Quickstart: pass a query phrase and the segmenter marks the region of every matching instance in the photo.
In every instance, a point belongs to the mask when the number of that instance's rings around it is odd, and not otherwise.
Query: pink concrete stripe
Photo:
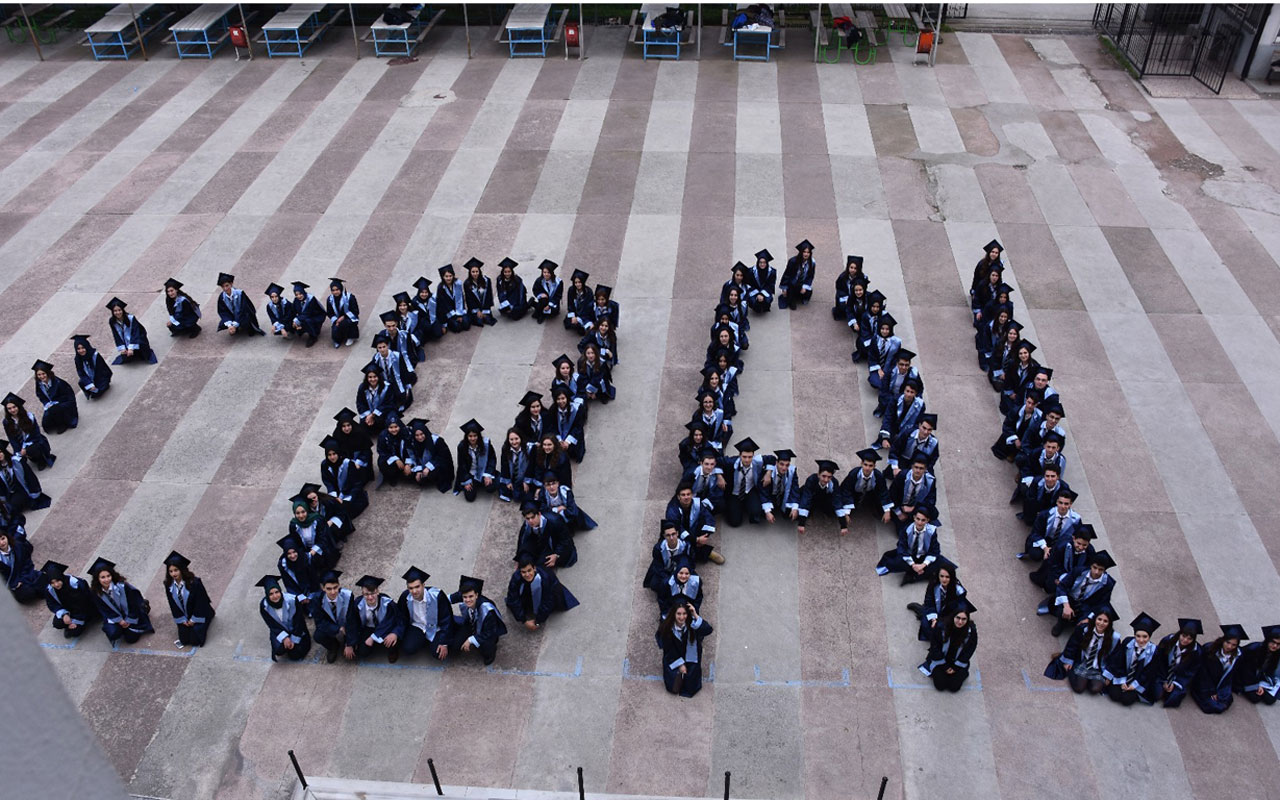
[[[10,81],[0,85],[0,96],[4,97],[5,101],[12,103],[20,102],[29,93],[67,68],[73,62],[58,60],[51,60],[37,63]]]
[[[126,64],[103,64],[101,69],[92,73],[78,85],[61,95],[0,140],[0,153],[16,155],[26,150],[52,132],[61,124],[137,68],[137,62]]]
[[[189,660],[145,655],[122,656],[117,655],[108,657],[81,705],[81,712],[113,765],[127,783],[137,766],[159,723],[169,699],[189,665]],[[159,632],[142,638],[139,646],[145,646],[165,635]],[[146,674],[146,690],[140,690],[137,676]],[[165,612],[157,608],[152,615]],[[87,631],[85,636],[95,635]]]

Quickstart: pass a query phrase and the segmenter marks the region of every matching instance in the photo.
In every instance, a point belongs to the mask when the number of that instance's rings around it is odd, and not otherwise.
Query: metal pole
[[[353,42],[356,60],[360,60],[360,46],[357,29],[356,21],[354,15],[353,3],[348,3],[348,10],[353,36]]]
[[[820,1],[817,5],[817,27],[815,28],[814,55],[814,63],[818,63],[819,59],[819,42],[822,26],[821,4]]]
[[[585,22],[583,16],[583,4],[579,2],[579,61],[586,58],[585,52],[586,48],[585,43]]]
[[[462,3],[462,8],[464,16],[464,27],[466,38],[468,59],[472,59],[471,41],[469,31],[469,22],[466,4]]]
[[[698,18],[697,29],[696,60],[700,61],[703,32],[702,25],[702,10],[703,6],[699,2],[697,9]]]
[[[885,793],[888,781],[888,776],[883,776],[881,782],[878,794],[878,800],[883,800]]]
[[[428,766],[437,795],[444,796],[432,758],[428,758]]]
[[[579,800],[585,800],[583,769],[582,767],[577,767],[577,775],[579,796]]]
[[[293,750],[289,750],[288,755],[302,788],[305,790],[309,787],[298,762]]]
[[[730,800],[730,787],[731,773],[728,771],[725,772],[724,789],[724,800]]]
[[[31,37],[32,42],[37,52],[40,61],[44,61],[42,50],[40,46],[33,26],[23,4],[19,2],[19,8],[22,15],[27,24],[28,29]]]
[[[144,61],[148,61],[149,58],[145,48],[145,42],[141,31],[133,4],[129,4],[135,30],[139,45]]]
[[[248,52],[248,60],[252,61],[253,57],[252,44],[250,40],[247,25],[247,21],[243,9],[243,4],[238,2],[237,6],[240,12],[241,20],[241,26],[244,32],[246,43],[246,48]]]

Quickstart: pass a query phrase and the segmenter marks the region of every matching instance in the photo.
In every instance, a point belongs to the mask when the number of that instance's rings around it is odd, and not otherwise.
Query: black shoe
[[[317,340],[314,336],[308,340],[305,346],[308,349],[312,347],[316,344]]]
[[[912,602],[912,603],[907,604],[907,609],[913,612],[918,616],[922,615],[923,611],[923,606],[919,603]]]
[[[326,655],[326,663],[330,664],[335,663],[338,657],[339,653],[338,649],[334,648],[332,649],[328,649]]]
[[[1053,626],[1051,632],[1051,636],[1057,637],[1061,635],[1066,629],[1069,623],[1065,620],[1060,618]]]

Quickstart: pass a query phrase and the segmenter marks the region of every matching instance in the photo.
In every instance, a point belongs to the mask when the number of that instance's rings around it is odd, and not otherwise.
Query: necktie
[[[336,610],[336,603],[332,600],[327,600],[327,604],[329,613],[331,617],[335,622],[338,621],[338,616]]]
[[[1060,536],[1063,522],[1063,518],[1059,515],[1055,515],[1055,524],[1053,537],[1055,541]]]
[[[735,480],[735,494],[739,495],[743,494],[745,487],[745,477],[743,468],[740,463],[737,468],[737,472]]]
[[[914,481],[911,481],[909,485],[907,496],[904,505],[910,506],[913,505],[916,496],[918,484]]]

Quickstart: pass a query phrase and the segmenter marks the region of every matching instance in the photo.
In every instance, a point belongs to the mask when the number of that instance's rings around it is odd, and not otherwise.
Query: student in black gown
[[[581,397],[570,397],[568,392],[562,387],[556,387],[552,393],[555,399],[555,405],[551,408],[552,431],[561,450],[575,462],[581,463],[585,455],[585,427],[588,417],[588,408]]]
[[[1056,680],[1066,679],[1074,693],[1101,694],[1106,688],[1105,666],[1113,651],[1119,646],[1120,637],[1114,629],[1115,611],[1108,606],[1101,607],[1089,618],[1081,620],[1075,627],[1063,651],[1053,657],[1044,672],[1045,677]]]
[[[155,632],[149,617],[150,606],[139,590],[129,583],[117,572],[115,563],[99,557],[90,568],[89,573],[91,586],[99,613],[103,621],[103,631],[113,644],[122,637],[128,644],[136,643],[143,635]]]
[[[442,661],[446,659],[455,639],[453,608],[446,593],[436,587],[427,585],[430,575],[415,566],[411,566],[402,576],[406,583],[406,588],[401,594],[397,603],[404,633],[401,639],[401,646],[405,655],[413,655],[425,649],[433,659]]]
[[[931,635],[941,619],[945,619],[956,611],[967,594],[966,590],[958,578],[955,565],[944,563],[936,569],[925,591],[923,603],[909,603],[906,607],[914,613],[920,621],[918,636],[919,641],[930,641]]]
[[[333,418],[336,423],[332,435],[339,442],[341,455],[350,460],[359,472],[359,479],[366,484],[374,479],[373,458],[374,439],[377,435],[369,430],[368,426],[358,424],[354,410],[344,407]]]
[[[157,359],[151,348],[145,326],[131,314],[126,311],[127,303],[114,296],[105,307],[110,313],[109,322],[118,355],[112,362],[113,365],[128,363],[157,363]]]
[[[544,626],[552,613],[563,612],[578,606],[579,602],[560,581],[554,571],[545,569],[537,565],[535,556],[525,553],[518,559],[518,565],[509,580],[505,603],[514,620],[521,623],[528,630],[535,631]]]
[[[264,589],[264,597],[260,603],[260,613],[268,628],[272,662],[282,656],[291,661],[299,661],[306,657],[311,647],[311,638],[305,622],[306,616],[305,605],[299,602],[299,598],[284,591],[279,576],[269,575],[260,579],[256,585]]]
[[[464,653],[478,653],[486,666],[495,662],[499,636],[507,634],[507,629],[494,603],[482,594],[484,581],[463,574],[460,578],[458,591],[449,596],[450,602],[463,605],[460,620],[456,618],[457,637],[455,644]]]
[[[1146,701],[1152,703],[1162,702],[1164,708],[1177,708],[1189,692],[1194,678],[1199,669],[1203,651],[1196,638],[1204,633],[1201,621],[1195,618],[1178,618],[1179,629],[1161,639],[1154,653],[1142,682],[1145,692],[1143,696]]]
[[[38,359],[32,366],[35,378],[35,389],[37,398],[44,408],[42,427],[51,433],[60,434],[78,426],[78,407],[74,392],[69,383],[54,374],[53,364]]]
[[[565,318],[562,325],[568,330],[574,331],[580,335],[585,335],[593,325],[592,307],[594,302],[591,288],[587,283],[590,274],[580,269],[575,269],[570,278],[570,282],[565,294],[564,303]]]
[[[32,558],[33,548],[20,526],[15,525],[13,529],[0,528],[0,579],[17,602],[22,603],[32,602],[41,598],[45,587],[44,575],[34,567]]]
[[[277,561],[277,567],[285,591],[299,597],[298,602],[305,604],[309,596],[320,588],[318,577],[325,570],[328,559],[326,553],[320,553],[318,545],[310,547],[301,543],[297,534],[291,533],[275,542],[282,552]],[[323,531],[323,526],[312,524],[311,531]]]
[[[371,362],[363,367],[363,379],[356,393],[356,410],[360,425],[373,436],[382,430],[388,414],[400,413],[403,403],[399,393],[391,382],[387,381],[380,366],[376,363]]]
[[[268,298],[264,308],[267,314],[273,335],[287,339],[291,338],[293,310],[292,302],[284,296],[285,288],[273,282],[269,284],[264,293]]]
[[[468,330],[472,324],[467,311],[466,293],[462,283],[458,281],[452,264],[447,264],[437,269],[442,281],[437,288],[436,307],[439,318],[448,330],[455,333]]]
[[[758,313],[768,313],[771,309],[776,292],[777,271],[769,265],[773,258],[767,249],[763,249],[755,254],[755,265],[747,274],[752,290],[747,299],[752,310]]]
[[[42,432],[34,414],[26,409],[24,399],[10,392],[3,400],[4,415],[3,429],[15,454],[21,456],[38,470],[42,470],[53,465],[57,457],[52,454],[49,442]]]
[[[500,468],[493,446],[488,437],[483,436],[483,426],[474,419],[470,419],[461,426],[464,435],[457,446],[456,470],[453,491],[455,495],[463,493],[467,502],[474,502],[480,491],[492,494],[498,487],[498,475]]]
[[[0,439],[0,499],[8,503],[15,512],[44,509],[50,506],[51,500],[43,491],[35,471],[21,455],[12,455],[8,450],[9,442]]]
[[[555,274],[558,264],[548,259],[544,259],[539,266],[540,276],[534,282],[531,288],[531,304],[535,321],[540,324],[544,321],[558,316],[560,312],[560,306],[564,293],[564,284]]]
[[[678,444],[678,456],[683,474],[687,472],[701,462],[703,455],[708,452],[717,455],[715,448],[711,445],[706,427],[699,419],[686,423],[685,427],[690,433]]]
[[[549,413],[545,411],[544,398],[542,394],[528,390],[518,404],[523,408],[517,415],[514,421],[514,427],[519,430],[525,441],[536,446],[543,436],[552,430]]]
[[[378,590],[384,579],[366,574],[355,583],[362,590],[356,604],[358,623],[356,654],[362,658],[372,655],[377,652],[386,651],[388,663],[397,663],[400,653],[400,640],[403,634],[404,622],[400,615],[400,609],[390,596]]]
[[[954,693],[959,691],[969,676],[971,663],[978,641],[976,626],[971,619],[971,615],[976,609],[968,599],[964,599],[957,610],[933,629],[930,640],[930,648],[925,661],[918,668],[921,673],[931,678],[935,689]]]
[[[298,336],[307,338],[306,347],[310,348],[318,341],[326,316],[325,309],[315,297],[308,292],[309,285],[296,280],[292,285],[293,299],[289,312],[289,326]]]
[[[802,305],[807,305],[812,296],[812,291],[816,270],[816,263],[813,258],[814,246],[806,239],[796,246],[797,254],[789,259],[779,283],[778,302],[781,309],[794,309]]]
[[[1237,624],[1221,625],[1222,635],[1204,649],[1199,668],[1193,679],[1190,692],[1192,697],[1205,714],[1222,714],[1232,705],[1235,694],[1243,688],[1246,677],[1240,645],[1249,638],[1243,627]]]
[[[431,432],[428,426],[428,420],[416,418],[409,422],[410,438],[409,447],[410,471],[415,484],[421,487],[433,485],[442,493],[449,491],[453,483],[455,475],[453,456],[447,443],[443,438]]]
[[[245,293],[234,285],[234,275],[221,272],[217,278],[217,284],[221,290],[217,297],[217,308],[219,319],[217,330],[227,330],[229,335],[238,334],[242,337],[260,336],[265,335],[258,322],[255,306]]]
[[[533,467],[535,443],[526,442],[519,428],[513,427],[507,431],[506,442],[500,453],[499,498],[504,501],[520,504],[533,498],[535,489]]]
[[[199,304],[182,289],[183,284],[175,279],[169,278],[164,285],[166,309],[168,313],[167,327],[171,336],[186,336],[192,339],[199,335],[201,329],[199,323],[202,314]]]
[[[1161,625],[1144,612],[1140,614],[1131,623],[1132,635],[1124,639],[1113,650],[1103,666],[1103,676],[1107,683],[1106,693],[1114,701],[1126,707],[1137,703],[1145,692],[1142,682],[1156,650],[1156,644],[1151,639],[1152,635]]]
[[[483,274],[483,262],[472,256],[464,266],[467,272],[467,276],[463,283],[467,316],[471,324],[475,326],[487,325],[491,326],[496,324],[493,309],[495,299],[491,279]]]
[[[177,627],[178,645],[204,647],[210,625],[216,613],[202,581],[191,572],[189,560],[175,550],[165,559],[166,575],[164,583],[171,613]]]
[[[594,342],[587,342],[583,349],[583,354],[578,361],[577,370],[584,398],[590,401],[598,401],[603,405],[616,398],[616,389],[612,383],[611,365],[601,357],[598,345]]]
[[[1280,625],[1269,625],[1262,628],[1263,641],[1251,643],[1243,648],[1245,662],[1241,667],[1241,694],[1248,701],[1255,704],[1274,705],[1280,690]]]
[[[359,337],[359,306],[356,297],[346,290],[344,281],[335,277],[330,277],[330,295],[326,300],[325,314],[331,321],[331,338],[335,348],[345,345],[352,346]]]
[[[531,482],[536,488],[542,485],[542,477],[548,472],[554,472],[559,478],[562,485],[572,487],[572,468],[569,454],[561,448],[554,433],[548,432],[537,442],[533,456],[533,470]]]
[[[610,328],[616,335],[620,322],[620,305],[611,299],[613,288],[603,284],[597,284],[593,293],[593,301],[588,316],[597,328],[602,320],[607,318],[610,324]]]
[[[1004,268],[1002,260],[1003,247],[998,241],[994,239],[984,246],[984,255],[974,268],[969,292],[971,296],[975,294],[992,269],[998,267],[1002,272]]]
[[[356,598],[351,590],[340,585],[341,571],[330,569],[320,577],[321,591],[311,596],[307,605],[307,611],[315,622],[315,642],[326,649],[326,663],[335,663],[340,653],[348,662],[356,659],[356,647],[359,622],[356,613]]]
[[[703,640],[714,631],[711,624],[699,615],[692,602],[674,604],[660,624],[655,635],[656,644],[662,651],[664,685],[669,693],[692,698],[701,689],[702,680]]]
[[[320,443],[326,454],[320,469],[322,482],[331,498],[341,503],[342,512],[349,520],[355,520],[368,506],[369,502],[361,470],[349,459],[342,455],[341,445],[334,437],[328,436]]]
[[[844,493],[834,475],[840,468],[835,462],[819,458],[816,463],[818,470],[805,481],[800,491],[797,533],[801,535],[805,533],[807,523],[812,513],[820,512],[834,516],[839,526],[841,536],[847,536],[849,515],[853,508],[853,503]]]
[[[46,561],[42,569],[45,581],[44,598],[47,606],[52,615],[52,624],[55,629],[62,631],[65,638],[72,639],[82,636],[89,623],[98,618],[98,612],[88,581],[67,574],[67,566],[54,561]]]
[[[701,577],[693,570],[693,561],[691,557],[684,557],[679,559],[665,582],[654,587],[659,608],[659,619],[664,619],[673,606],[679,603],[691,603],[696,611],[700,611],[704,597],[701,584]]]
[[[444,326],[437,312],[438,306],[435,294],[431,289],[432,281],[424,276],[420,276],[412,285],[416,292],[411,293],[412,307],[417,313],[417,330],[411,332],[418,338],[419,342],[424,343],[437,340],[443,336]]]
[[[78,334],[71,337],[75,354],[75,365],[78,383],[85,396],[92,400],[100,398],[109,388],[113,373],[106,361],[97,350],[93,348],[87,335]]]
[[[847,312],[854,287],[865,281],[865,277],[862,270],[864,260],[862,256],[848,254],[846,262],[846,271],[838,276],[835,283],[835,303],[832,308],[832,316],[835,321],[848,322],[848,316]]]
[[[519,263],[506,256],[499,263],[499,275],[495,283],[498,310],[501,315],[512,321],[517,321],[523,318],[528,312],[528,299],[527,290],[520,276],[516,275],[514,270]]]

